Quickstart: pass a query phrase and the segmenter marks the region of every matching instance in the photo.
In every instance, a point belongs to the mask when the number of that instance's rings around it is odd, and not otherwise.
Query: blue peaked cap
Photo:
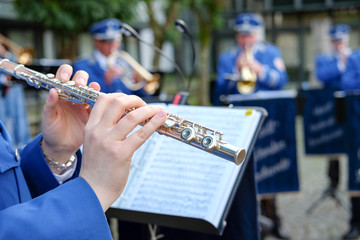
[[[236,17],[235,22],[234,30],[237,32],[244,34],[251,34],[259,30],[263,25],[263,21],[261,17],[255,14],[251,13],[244,13],[240,14]]]
[[[120,41],[121,39],[121,34],[120,29],[122,22],[117,19],[113,18],[109,18],[101,21],[94,24],[90,27],[89,31],[93,38],[97,40],[112,41]]]
[[[339,41],[344,39],[348,35],[350,31],[350,27],[348,25],[344,24],[338,24],[333,26],[332,26],[329,32],[329,33],[331,40],[335,41]]]

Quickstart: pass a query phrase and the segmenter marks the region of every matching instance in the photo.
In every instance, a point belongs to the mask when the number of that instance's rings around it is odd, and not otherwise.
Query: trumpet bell
[[[255,72],[251,70],[248,66],[245,66],[240,69],[241,80],[237,82],[237,87],[238,91],[242,94],[249,94],[255,91],[257,76]],[[254,57],[252,52],[251,49],[246,47],[244,50],[246,61],[251,62],[249,61],[253,61]]]
[[[144,88],[146,92],[150,94],[151,95],[155,94],[156,92],[160,87],[160,75],[158,74],[153,74],[152,77],[152,79],[147,82]]]
[[[24,65],[33,63],[32,62],[34,53],[34,49],[33,47],[23,48],[18,45],[7,38],[1,34],[0,35],[0,43],[7,47],[12,52],[17,55],[17,62]]]
[[[241,71],[241,75],[242,79],[241,80],[237,82],[237,87],[238,91],[242,94],[249,94],[254,92],[256,85],[256,77],[257,79],[255,72],[252,71],[248,68],[243,68]]]
[[[243,94],[248,94],[253,93],[255,89],[256,83],[255,81],[239,81],[237,84],[237,88],[240,93]]]
[[[21,51],[18,55],[18,60],[17,58],[18,63],[25,65],[30,64],[32,63],[33,57],[33,49],[31,48],[27,48],[22,50]]]

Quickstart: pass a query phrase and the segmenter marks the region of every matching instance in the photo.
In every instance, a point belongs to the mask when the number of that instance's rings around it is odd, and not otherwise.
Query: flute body
[[[246,153],[244,148],[240,148],[230,144],[222,140],[223,133],[217,130],[211,129],[195,122],[192,122],[182,117],[169,113],[168,114],[167,119],[161,127],[157,129],[158,133],[175,139],[210,153],[239,165],[245,158]],[[104,93],[94,90],[88,87],[76,86],[74,81],[64,82],[58,79],[55,79],[53,74],[48,74],[46,75],[28,68],[23,65],[12,62],[7,59],[0,59],[0,70],[15,77],[26,81],[31,86],[38,88],[44,88],[49,90],[53,87],[58,93],[60,98],[64,99],[73,103],[88,104],[92,107],[95,103],[99,95]],[[128,109],[125,114],[133,110],[134,109]]]

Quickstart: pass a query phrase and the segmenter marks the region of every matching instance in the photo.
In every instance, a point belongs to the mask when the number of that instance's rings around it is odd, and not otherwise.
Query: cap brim
[[[94,34],[96,35],[92,35],[93,39],[99,40],[102,41],[121,41],[122,39],[122,38],[121,34],[120,34],[116,36],[111,36],[111,37],[106,35],[98,34]]]
[[[236,27],[234,28],[235,32],[242,34],[250,34],[248,35],[256,33],[258,29],[256,28],[257,29],[252,28]]]

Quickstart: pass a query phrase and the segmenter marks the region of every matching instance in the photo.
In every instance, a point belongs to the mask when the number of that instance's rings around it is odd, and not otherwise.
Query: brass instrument
[[[134,91],[138,90],[144,87],[145,91],[151,95],[155,93],[160,86],[159,79],[160,81],[160,74],[152,74],[144,68],[133,58],[126,52],[121,50],[119,51],[113,51],[108,57],[108,65],[118,67],[121,69],[122,73],[121,80],[127,88]],[[133,75],[135,71],[146,81],[145,85],[143,81],[137,82],[133,81]]]
[[[217,130],[211,129],[197,123],[189,121],[182,117],[169,113],[168,114],[167,119],[163,125],[157,130],[158,133],[175,139],[208,152],[239,165],[245,158],[246,153],[244,148],[240,148],[230,144],[222,140],[223,133]],[[20,79],[26,80],[29,85],[37,88],[41,87],[47,89],[55,88],[62,99],[75,103],[94,105],[99,95],[104,93],[94,90],[88,87],[76,86],[74,81],[62,82],[61,80],[53,78],[53,74],[49,75],[45,75],[28,68],[21,64],[17,64],[12,62],[7,59],[0,59],[0,70],[17,78]],[[128,109],[125,113],[126,114],[134,109]]]
[[[245,66],[241,68],[240,72],[241,78],[237,83],[237,88],[240,93],[245,94],[249,94],[253,92],[255,90],[257,77],[256,73],[250,69],[251,68]],[[244,50],[245,58],[247,62],[253,61],[254,57],[251,48],[245,47]]]
[[[1,34],[0,35],[0,43],[9,48],[9,50],[15,54],[16,54],[17,58],[17,61],[21,64],[28,65],[26,64],[31,64],[31,63],[33,59],[33,49],[31,48],[23,48],[18,45],[7,38]]]

